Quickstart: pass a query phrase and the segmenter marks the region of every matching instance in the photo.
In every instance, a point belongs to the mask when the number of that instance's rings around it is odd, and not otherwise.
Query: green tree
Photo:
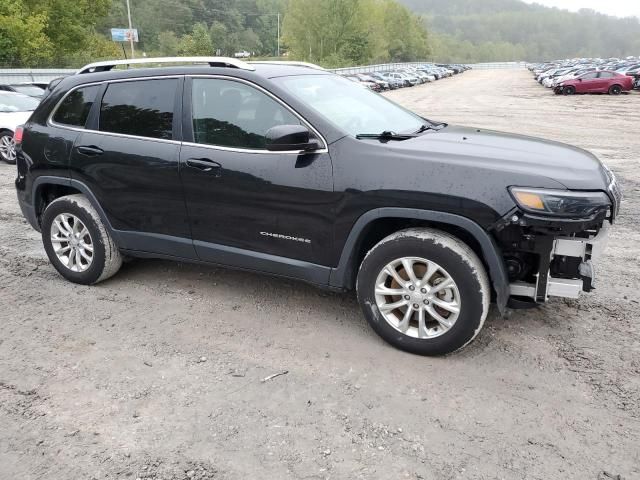
[[[214,48],[209,34],[209,30],[205,24],[201,23],[197,23],[194,27],[192,33],[182,36],[178,44],[177,50],[179,55],[190,56],[209,56],[214,54]]]
[[[54,54],[53,45],[46,33],[48,17],[42,13],[35,13],[28,11],[21,0],[0,0],[0,64],[11,66],[24,66],[31,67],[46,64],[52,59]]]
[[[180,46],[178,37],[176,35],[173,31],[163,31],[158,36],[158,50],[162,56],[175,56],[178,54]]]
[[[228,36],[228,31],[226,26],[222,23],[218,21],[214,21],[210,28],[210,37],[213,45],[215,45],[217,49],[219,49],[221,54],[227,53],[226,51]]]
[[[359,64],[375,61],[406,61],[424,59],[429,50],[426,28],[420,18],[413,14],[394,0],[290,0],[284,21],[285,40],[293,57],[317,62],[332,66]]]
[[[94,28],[98,20],[107,15],[111,5],[111,0],[23,0],[23,11],[28,15],[37,15],[47,19],[43,31],[53,48],[53,61],[60,65],[66,64],[68,56],[84,48],[90,41],[95,32]]]

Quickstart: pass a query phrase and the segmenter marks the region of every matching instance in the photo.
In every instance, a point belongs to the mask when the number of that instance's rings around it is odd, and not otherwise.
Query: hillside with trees
[[[520,60],[535,61],[563,58],[584,57],[622,57],[640,54],[640,21],[636,18],[616,18],[585,9],[575,12],[526,3],[516,0],[399,0],[405,5],[423,17],[432,36],[435,59],[443,61],[456,61],[460,62]]]
[[[138,55],[157,56],[231,54],[245,50],[260,58],[276,57],[278,49],[278,17],[280,21],[281,52],[287,52],[287,58],[314,62],[327,66],[337,66],[398,61],[429,60],[472,63],[480,61],[539,60],[581,56],[624,56],[640,54],[640,25],[637,19],[620,19],[585,10],[576,13],[529,4],[516,0],[156,0],[131,0],[132,23],[139,32]],[[128,25],[125,0],[0,0],[0,66],[27,67],[72,67],[100,59],[130,55],[128,45],[110,41],[110,28],[124,28]]]
[[[352,65],[356,63],[415,60],[424,58],[430,53],[425,25],[421,18],[394,0],[136,0],[133,12],[142,42],[140,48],[153,55],[219,54],[230,55],[239,51],[247,51],[260,56],[273,57],[277,52],[277,13],[280,13],[282,51],[287,51],[290,57],[331,66]],[[126,11],[123,1],[115,2],[108,17],[101,23],[105,25],[126,25]],[[162,10],[172,13],[166,16],[158,15]]]

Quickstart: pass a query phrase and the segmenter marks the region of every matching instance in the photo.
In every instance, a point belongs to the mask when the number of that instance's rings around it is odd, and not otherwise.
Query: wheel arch
[[[41,216],[48,203],[62,196],[74,194],[83,194],[88,200],[99,215],[101,220],[109,232],[115,238],[118,234],[112,227],[105,213],[97,199],[90,189],[83,183],[77,180],[69,178],[52,176],[40,176],[34,180],[32,188],[32,198],[34,211],[39,226]]]
[[[350,289],[354,287],[359,265],[367,251],[383,238],[398,230],[414,226],[421,226],[435,228],[448,232],[463,241],[477,253],[487,268],[496,297],[496,302],[500,311],[504,312],[509,296],[509,282],[505,266],[498,246],[490,235],[477,223],[465,217],[450,213],[416,209],[398,208],[378,208],[363,214],[355,223],[343,247],[338,266],[332,269],[330,277],[330,286],[336,288]]]

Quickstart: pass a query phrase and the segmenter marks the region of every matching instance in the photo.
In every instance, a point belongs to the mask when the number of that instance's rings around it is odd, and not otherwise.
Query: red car
[[[555,89],[555,93],[560,94],[571,95],[577,93],[608,93],[613,95],[617,95],[624,91],[630,91],[633,87],[633,78],[616,72],[608,71],[600,71],[598,72],[590,72],[573,79],[567,80],[559,84]]]

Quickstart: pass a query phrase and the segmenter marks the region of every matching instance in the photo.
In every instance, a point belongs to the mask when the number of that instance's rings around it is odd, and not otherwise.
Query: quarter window
[[[272,98],[255,88],[239,82],[219,79],[206,79],[194,78],[192,89],[192,118],[194,141],[200,144],[258,150],[266,148],[266,133],[271,127],[282,125],[300,124],[298,118]]]
[[[110,83],[103,98],[100,110],[99,127],[100,131],[162,139],[171,139],[173,127],[173,112],[177,87],[178,83],[177,79],[156,79],[125,82]]]
[[[97,85],[93,85],[76,89],[66,96],[54,114],[53,121],[60,124],[79,127],[84,127],[99,88]]]

